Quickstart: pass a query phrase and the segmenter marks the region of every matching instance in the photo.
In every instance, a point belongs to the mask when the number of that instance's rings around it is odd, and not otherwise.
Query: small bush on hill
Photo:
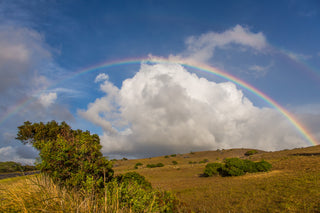
[[[205,160],[199,161],[200,165],[202,163],[206,163],[210,161],[207,159],[203,159]]]
[[[169,155],[172,157],[176,157],[176,154],[171,154],[173,155]]]
[[[135,164],[134,168],[137,169],[138,169],[138,166],[142,166],[143,164],[140,162],[139,162]]]
[[[162,163],[159,163],[155,164],[147,164],[147,168],[153,168],[158,167],[162,167],[165,165]]]
[[[176,161],[172,161],[173,165],[177,165],[179,163]]]
[[[256,150],[250,150],[246,152],[245,155],[246,156],[250,156],[259,152]]]

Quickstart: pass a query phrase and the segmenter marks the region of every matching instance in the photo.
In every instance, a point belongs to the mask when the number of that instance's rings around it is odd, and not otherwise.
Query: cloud
[[[104,73],[100,73],[95,79],[95,83],[102,82],[100,81],[108,80],[109,76],[108,75]]]
[[[298,61],[303,60],[307,60],[312,58],[312,56],[310,55],[303,54],[291,52],[289,52],[287,53],[289,57],[293,60],[300,60]]]
[[[243,147],[258,148],[268,150],[274,150],[307,145],[304,141],[288,122],[273,109],[255,107],[232,82],[218,83],[213,82],[188,72],[183,66],[176,64],[158,64],[152,65],[142,64],[140,70],[134,77],[125,80],[119,89],[106,79],[99,87],[106,95],[89,104],[87,110],[78,110],[79,114],[89,121],[103,128],[104,133],[101,137],[104,154],[121,154],[125,153],[133,156],[142,157],[195,150],[211,150],[225,148]]]
[[[270,64],[266,66],[262,66],[255,64],[256,65],[252,65],[247,69],[250,71],[254,71],[249,73],[253,74],[256,78],[265,76],[270,68],[274,65],[274,62],[271,62]]]
[[[51,60],[51,53],[47,50],[42,37],[40,34],[32,30],[22,27],[0,26],[0,31],[0,93],[5,92],[14,88],[18,88],[25,87],[32,81],[36,82],[40,80],[45,83],[45,78],[42,74],[36,73],[35,64],[40,65],[42,61],[46,61]],[[12,87],[13,84],[16,87]]]
[[[8,135],[15,135],[17,126],[22,125],[24,121],[29,120],[33,122],[56,120],[73,120],[72,115],[66,106],[60,104],[58,100],[58,91],[44,91],[61,74],[62,70],[55,62],[52,55],[52,48],[48,46],[43,35],[36,31],[30,28],[22,26],[17,23],[10,25],[2,24],[0,27],[0,94],[1,98],[0,107],[0,123],[1,127],[0,136],[0,146],[3,154],[5,146],[9,154],[4,154],[2,159],[8,158],[9,159],[23,161],[24,159],[29,162],[28,158],[26,153],[30,152],[34,156],[30,150],[26,147],[21,145],[14,145],[15,140],[14,137],[8,137]]]
[[[212,57],[217,47],[218,48],[223,48],[230,44],[240,45],[244,47],[249,47],[257,51],[261,51],[267,46],[267,42],[265,37],[262,32],[256,33],[251,32],[249,29],[244,27],[240,25],[237,25],[233,28],[228,30],[221,33],[213,32],[206,33],[199,36],[198,37],[194,36],[189,37],[186,41],[187,51],[178,57],[188,58],[193,60],[206,62]]]
[[[45,94],[41,94],[39,98],[39,100],[40,104],[41,104],[45,107],[47,107],[51,105],[56,101],[57,97],[57,93],[50,92],[50,93]]]
[[[30,146],[18,147],[7,146],[5,147],[0,148],[0,161],[10,161],[19,162],[25,164],[33,165],[35,161],[35,159],[38,153],[31,147]]]

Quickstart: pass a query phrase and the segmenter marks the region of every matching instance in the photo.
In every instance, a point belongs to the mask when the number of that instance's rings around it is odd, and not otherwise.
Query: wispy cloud
[[[256,78],[263,77],[267,74],[268,70],[275,64],[272,62],[266,66],[256,65],[256,64],[249,67],[248,70],[249,70],[248,74],[250,74],[256,77]]]
[[[222,48],[226,46],[234,44],[235,45],[239,45],[243,47],[248,47],[253,49],[257,51],[261,51],[267,46],[267,42],[265,37],[263,33],[261,32],[256,33],[252,32],[247,28],[240,25],[237,25],[231,29],[225,31],[220,33],[215,32],[211,32],[203,34],[199,36],[193,36],[189,37],[186,41],[187,49],[180,57],[182,57],[205,62],[212,58],[217,47],[218,48]]]
[[[294,60],[300,60],[298,61],[303,60],[307,60],[312,58],[312,55],[300,54],[302,53],[287,52],[289,53],[287,53],[290,58]]]

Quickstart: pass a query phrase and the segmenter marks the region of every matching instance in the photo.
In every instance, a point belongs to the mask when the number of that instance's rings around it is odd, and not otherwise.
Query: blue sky
[[[248,83],[274,100],[293,114],[298,121],[304,125],[316,140],[320,142],[320,26],[320,1],[171,1],[58,1],[12,1],[0,0],[0,91],[1,95],[0,110],[0,161],[13,160],[30,163],[38,155],[33,149],[14,140],[17,127],[27,120],[34,122],[55,120],[66,121],[74,128],[87,129],[100,135],[104,154],[115,157],[138,157],[210,149],[244,147],[276,150],[310,145],[284,117],[259,97],[243,88],[211,74],[189,69],[180,65],[158,65],[142,66],[135,64],[106,68],[70,78],[80,71],[99,64],[126,59],[156,57],[171,61],[194,61],[220,69]],[[16,106],[20,106],[26,100],[32,100],[13,113]]]

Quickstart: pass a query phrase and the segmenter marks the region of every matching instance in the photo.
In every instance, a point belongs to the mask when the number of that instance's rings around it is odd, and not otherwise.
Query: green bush
[[[122,209],[128,207],[130,208],[130,212],[178,212],[179,202],[171,192],[154,190],[155,189],[144,187],[136,181],[119,181],[115,180],[108,182],[106,186],[106,201],[108,206],[118,206],[118,209]]]
[[[137,169],[138,169],[138,166],[142,166],[143,164],[139,162],[135,164],[134,168]]]
[[[165,165],[162,163],[159,163],[155,164],[147,164],[147,168],[153,168],[158,167],[162,167]]]
[[[174,165],[177,165],[179,163],[176,161],[172,161],[173,166]]]
[[[245,172],[239,168],[235,167],[229,167],[223,166],[220,171],[221,176],[225,177],[226,176],[240,176],[245,174]]]
[[[250,156],[259,152],[256,150],[250,150],[246,152],[245,155],[246,156]]]
[[[223,165],[224,164],[218,163],[208,163],[205,168],[204,175],[206,177],[210,177],[214,175],[218,175]]]
[[[258,171],[259,172],[266,172],[271,170],[272,166],[271,164],[264,160],[261,161],[256,163],[256,168]]]
[[[145,189],[151,189],[152,187],[150,182],[145,179],[145,177],[136,172],[127,172],[129,173],[122,174],[117,176],[116,179],[118,182],[119,183],[128,184],[137,183],[137,184]]]
[[[171,154],[173,155],[169,155],[172,157],[176,157],[176,154]]]
[[[205,160],[199,161],[200,165],[202,163],[206,163],[210,161],[207,159],[203,159]]]
[[[244,160],[237,158],[228,158],[224,160],[224,164],[216,163],[208,163],[204,171],[204,176],[207,177],[219,174],[222,176],[240,176],[245,174],[246,173],[265,172],[270,170],[272,166],[271,164],[263,160],[259,162],[255,162],[248,160]]]

